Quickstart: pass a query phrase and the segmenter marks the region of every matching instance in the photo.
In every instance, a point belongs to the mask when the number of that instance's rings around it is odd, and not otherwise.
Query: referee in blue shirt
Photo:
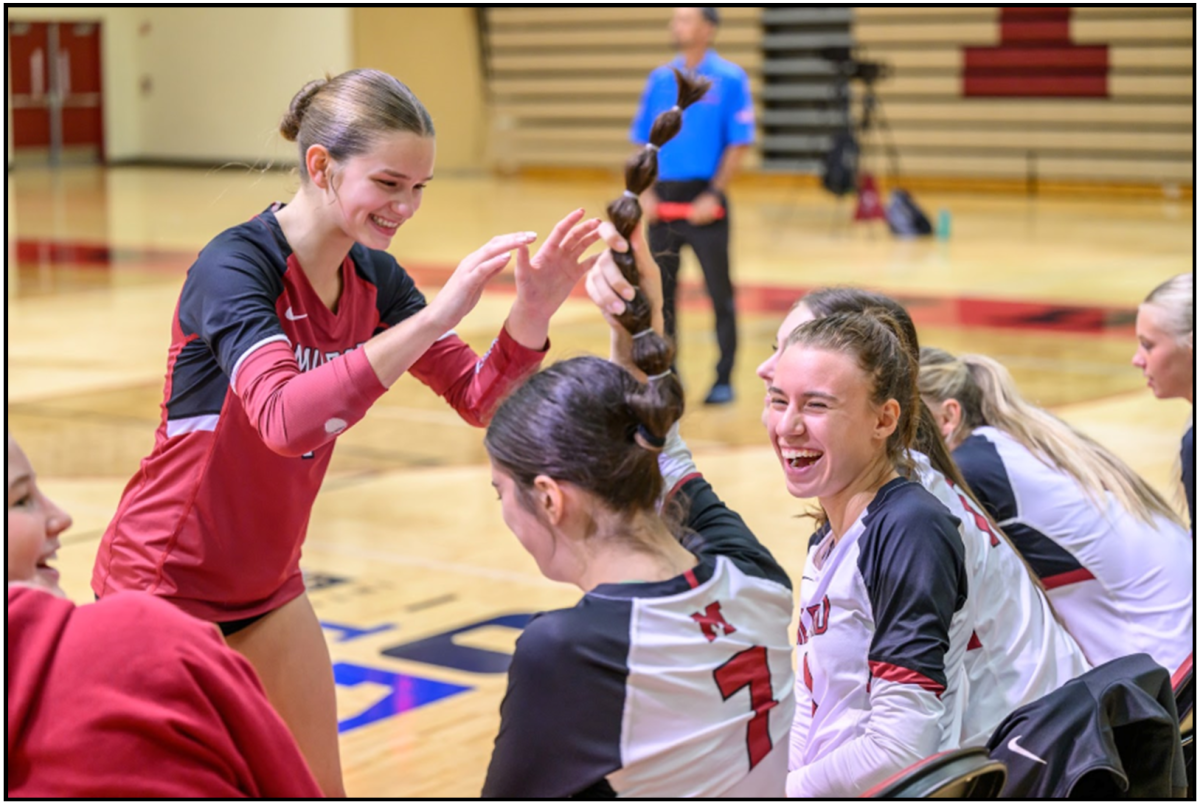
[[[714,384],[704,403],[723,404],[733,401],[731,378],[737,344],[736,317],[729,262],[729,209],[725,192],[754,136],[754,111],[746,71],[710,50],[720,20],[715,7],[678,7],[669,26],[679,56],[669,64],[655,69],[650,75],[630,134],[634,143],[647,144],[654,117],[675,105],[676,89],[672,66],[710,78],[714,84],[705,97],[684,112],[682,132],[663,147],[659,155],[659,182],[640,199],[649,228],[649,244],[663,271],[664,321],[668,335],[675,337],[675,295],[681,246],[690,245],[700,262],[714,309],[720,355]]]

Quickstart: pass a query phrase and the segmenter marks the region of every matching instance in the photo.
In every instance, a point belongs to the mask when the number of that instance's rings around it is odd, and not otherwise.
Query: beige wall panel
[[[938,130],[918,129],[904,129],[893,126],[893,142],[901,149],[912,146],[943,147],[950,149],[977,148],[995,148],[1063,151],[1074,149],[1095,151],[1142,152],[1189,154],[1192,148],[1192,133],[1166,133],[1146,132],[1134,133],[1097,130],[1076,131],[983,129],[965,130],[955,128]]]
[[[962,90],[962,79],[957,73],[931,76],[906,74],[901,71],[878,84],[878,91],[882,96],[921,95],[944,97],[960,97]]]
[[[1186,99],[1187,105],[1191,105],[1193,94],[1193,77],[1184,75],[1161,76],[1135,75],[1125,75],[1118,74],[1110,76],[1110,94],[1115,99],[1133,98],[1168,97]]]
[[[880,6],[861,6],[853,8],[854,20],[859,21],[920,21],[928,18],[949,17],[979,21],[999,20],[999,7],[977,6],[906,6],[882,5]]]
[[[540,96],[563,97],[581,97],[595,95],[640,97],[646,85],[646,77],[597,78],[561,77],[548,76],[543,78],[495,78],[491,83],[492,95],[498,99],[513,96],[535,97]],[[763,83],[762,77],[753,76],[749,78],[752,96],[756,98],[760,96]]]
[[[1109,49],[1110,68],[1116,72],[1132,68],[1192,69],[1194,62],[1193,47],[1138,47],[1114,46]]]
[[[661,20],[665,26],[670,19],[672,11],[670,7],[582,7],[523,7],[511,8],[495,7],[488,10],[489,22],[496,26],[561,23],[604,23],[641,22]],[[737,24],[756,23],[761,19],[761,7],[752,6],[719,7],[724,26],[732,27]]]
[[[1131,6],[1100,5],[1096,6],[1080,6],[1072,7],[1072,19],[1081,20],[1120,18],[1132,18],[1136,19],[1169,17],[1174,18],[1190,18],[1193,12],[1192,6]]]
[[[873,61],[883,61],[897,71],[909,69],[942,69],[956,73],[961,72],[963,63],[963,48],[949,45],[943,47],[935,46],[918,49],[908,49],[885,45],[872,45],[863,47],[863,58]]]
[[[1142,183],[1166,181],[1191,183],[1191,160],[1073,159],[1060,157],[1036,159],[1036,175],[1041,180],[1122,181]],[[1024,155],[967,156],[953,155],[910,155],[901,156],[901,175],[1024,179],[1027,175],[1029,165]],[[884,159],[877,149],[868,148],[868,165],[881,173]]]
[[[336,74],[350,68],[349,14],[338,7],[152,7],[137,10],[137,25],[149,24],[149,33],[137,39],[142,73],[152,82],[151,92],[141,95],[142,156],[154,159],[214,161],[243,161],[254,164],[295,162],[294,146],[278,136],[278,121],[303,83],[328,73]]]
[[[521,165],[540,166],[596,167],[618,169],[631,152],[627,145],[623,147],[604,148],[558,147],[532,147],[515,149],[512,156],[519,160]]]
[[[615,70],[648,72],[670,60],[671,53],[645,52],[626,53],[509,54],[501,53],[492,56],[492,69],[498,73],[513,71],[543,71],[549,74],[565,70],[591,70],[602,71]],[[758,50],[736,49],[730,48],[720,50],[721,55],[742,67],[750,74],[761,71],[762,55]]]
[[[856,21],[853,27],[854,38],[858,43],[868,46],[883,44],[899,44],[921,46],[941,44],[981,46],[996,45],[1000,43],[1000,27],[992,21],[934,22],[895,23],[891,22]]]
[[[1073,42],[1077,44],[1103,44],[1163,41],[1176,42],[1192,39],[1191,20],[1186,18],[1142,19],[1085,19],[1072,19],[1070,28]]]
[[[564,29],[497,29],[491,33],[490,40],[494,48],[499,49],[550,47],[554,48],[587,46],[596,47],[610,47],[617,42],[623,47],[638,45],[650,47],[660,47],[669,59],[675,55],[666,26],[659,28],[638,28],[615,32],[610,29],[587,27]],[[721,52],[733,45],[747,46],[757,48],[762,39],[761,30],[750,26],[734,27],[722,27],[715,46]]]
[[[510,102],[498,101],[492,105],[493,112],[498,116],[512,118],[551,118],[568,120],[575,119],[595,119],[614,118],[631,121],[637,110],[638,98],[632,97],[626,102],[566,101],[557,102],[552,104],[541,102]]]
[[[944,103],[896,102],[887,104],[886,112],[890,122],[894,125],[901,121],[961,121],[978,122],[997,121],[1006,122],[1023,121],[1033,123],[1126,123],[1133,121],[1142,124],[1191,125],[1193,117],[1191,105],[1162,103],[1148,104],[1123,103],[1103,100],[966,99],[952,104]]]
[[[392,74],[410,86],[430,112],[437,129],[437,171],[472,171],[482,169],[484,164],[486,125],[482,68],[474,8],[465,7],[357,7],[352,12],[355,65],[380,69]]]

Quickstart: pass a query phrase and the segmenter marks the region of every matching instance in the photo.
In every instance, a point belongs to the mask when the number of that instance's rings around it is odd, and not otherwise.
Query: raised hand
[[[631,363],[632,335],[615,318],[625,310],[626,302],[634,297],[634,288],[625,278],[612,256],[612,251],[626,252],[630,247],[611,224],[606,222],[600,226],[599,235],[610,248],[602,253],[587,275],[586,286],[589,297],[600,309],[610,327],[611,341],[611,360],[640,377],[642,373]],[[634,230],[631,241],[640,277],[640,286],[651,307],[651,325],[658,333],[663,334],[661,270],[651,256],[640,227]]]
[[[487,283],[507,265],[514,250],[527,250],[529,244],[536,240],[536,232],[523,232],[497,236],[463,259],[429,307],[445,330],[452,329],[476,306]]]
[[[611,325],[618,326],[612,316],[620,314],[625,308],[625,303],[634,297],[634,288],[624,277],[610,254],[607,250],[587,274],[586,285],[589,296],[605,314]],[[661,333],[663,329],[661,270],[650,254],[642,229],[637,228],[631,239],[640,277],[640,287],[650,303],[652,312],[652,326]],[[599,228],[599,234],[611,250],[626,252],[630,247],[611,224],[606,222]]]
[[[519,343],[531,349],[541,349],[545,343],[551,316],[559,309],[579,280],[595,263],[598,256],[581,259],[584,252],[599,239],[600,219],[583,220],[584,210],[579,209],[569,214],[556,225],[538,251],[531,258],[527,243],[518,247],[515,274],[517,297],[505,326],[511,336]]]

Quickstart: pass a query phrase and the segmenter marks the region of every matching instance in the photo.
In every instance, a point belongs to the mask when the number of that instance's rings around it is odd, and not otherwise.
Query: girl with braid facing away
[[[683,412],[682,387],[670,368],[673,349],[662,336],[661,297],[656,267],[649,286],[609,322],[620,329],[621,359],[631,370],[592,356],[563,361],[530,379],[499,407],[485,439],[505,521],[547,577],[579,586],[586,594],[575,607],[541,614],[530,621],[516,644],[501,712],[501,724],[482,795],[489,797],[781,797],[784,791],[793,681],[789,632],[793,598],[788,577],[737,515],[726,507],[695,468],[675,424]],[[600,260],[616,261],[637,288],[640,266],[651,265],[638,228],[637,187],[653,179],[654,151],[646,151],[627,172],[628,194],[609,207],[616,228],[606,227],[610,244],[632,243],[635,253],[606,252]],[[655,123],[658,145],[678,126],[676,109]],[[693,87],[681,79],[680,107],[693,97]]]

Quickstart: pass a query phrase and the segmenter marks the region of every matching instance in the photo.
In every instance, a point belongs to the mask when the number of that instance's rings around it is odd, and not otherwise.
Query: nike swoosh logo
[[[285,317],[290,321],[297,321],[302,319],[307,318],[308,314],[302,314],[298,315],[294,314],[292,308],[289,306],[285,313]]]
[[[1046,765],[1046,761],[1018,745],[1017,741],[1023,736],[1018,735],[1014,737],[1008,742],[1007,747],[1012,752],[1027,758],[1041,764]]]

